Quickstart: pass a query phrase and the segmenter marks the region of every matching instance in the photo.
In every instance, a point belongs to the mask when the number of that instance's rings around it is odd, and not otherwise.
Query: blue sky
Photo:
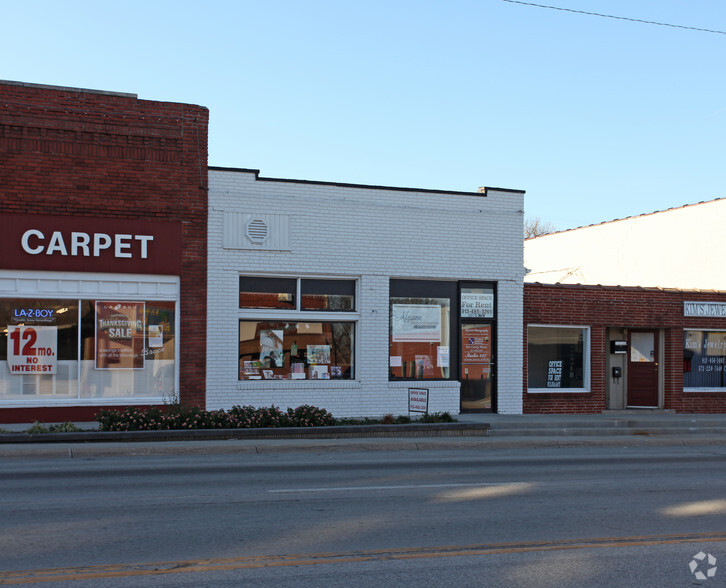
[[[137,93],[140,98],[200,104],[210,109],[209,165],[260,169],[262,176],[382,185],[473,191],[483,185],[526,190],[525,213],[564,229],[726,196],[726,34],[715,34],[591,16],[495,0],[399,1],[237,1],[30,1],[5,3],[0,41],[0,79]],[[726,3],[721,0],[548,0],[539,4],[726,32]]]

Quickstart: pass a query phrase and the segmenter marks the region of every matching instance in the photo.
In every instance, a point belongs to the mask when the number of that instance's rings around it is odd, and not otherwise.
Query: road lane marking
[[[525,482],[518,482],[512,483],[498,482],[492,483],[456,483],[434,484],[401,485],[361,486],[339,487],[326,487],[306,488],[284,489],[270,489],[267,493],[294,493],[317,492],[371,491],[384,490],[417,489],[463,488],[484,487],[513,486],[529,486],[532,484]]]
[[[425,547],[331,553],[298,554],[175,561],[144,564],[128,564],[57,568],[0,572],[0,585],[15,585],[45,582],[60,582],[140,576],[155,576],[180,573],[196,573],[228,571],[246,569],[367,562],[384,559],[391,560],[478,556],[545,551],[663,545],[683,543],[726,542],[726,533],[711,533],[614,537],[532,542],[500,543],[451,546]]]

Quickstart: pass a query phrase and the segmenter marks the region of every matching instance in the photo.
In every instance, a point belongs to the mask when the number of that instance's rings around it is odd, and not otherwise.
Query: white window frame
[[[173,301],[175,305],[175,327],[177,335],[174,364],[174,388],[178,397],[179,393],[181,301],[180,294],[180,278],[176,276],[150,275],[144,274],[134,275],[102,273],[0,270],[0,298],[28,298],[40,300],[71,299],[81,301],[112,299],[116,298],[131,301]],[[16,408],[82,406],[157,405],[166,400],[163,396],[121,396],[94,398],[82,397],[80,391],[81,382],[80,337],[76,373],[78,388],[76,397],[56,398],[47,395],[27,396],[20,401],[16,399],[0,400],[0,408]],[[80,304],[78,321],[80,325]]]
[[[543,324],[527,324],[527,343],[526,347],[527,357],[527,385],[526,389],[527,393],[538,394],[582,394],[591,392],[591,326],[583,325]],[[584,331],[583,344],[583,379],[584,387],[580,388],[529,388],[529,371],[530,367],[529,354],[529,327],[546,328],[555,328],[578,329]]]
[[[360,327],[361,323],[360,302],[361,277],[348,275],[294,274],[270,274],[259,272],[252,273],[240,272],[237,276],[237,289],[239,289],[239,277],[253,277],[296,279],[296,309],[239,308],[239,292],[238,301],[237,343],[239,346],[239,321],[245,320],[250,321],[310,322],[344,322],[353,323],[354,348],[353,353],[353,369],[355,377],[348,380],[310,380],[306,379],[296,380],[242,380],[237,376],[237,387],[280,386],[282,382],[286,386],[304,386],[312,381],[323,386],[339,387],[342,382],[354,382],[359,381],[360,351]],[[347,311],[319,311],[301,310],[301,281],[306,279],[351,281],[355,282],[354,309]]]

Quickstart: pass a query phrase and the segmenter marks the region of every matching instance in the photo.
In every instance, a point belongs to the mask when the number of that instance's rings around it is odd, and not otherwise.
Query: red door
[[[653,331],[631,331],[629,337],[629,346],[627,406],[632,407],[639,407],[658,408],[658,372],[657,333]]]

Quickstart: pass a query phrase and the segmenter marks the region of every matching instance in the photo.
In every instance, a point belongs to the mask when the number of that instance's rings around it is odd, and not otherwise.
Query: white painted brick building
[[[429,389],[429,412],[491,409],[510,414],[522,413],[523,191],[496,189],[466,193],[261,178],[256,170],[209,168],[208,326],[207,343],[207,409],[245,405],[291,407],[307,404],[325,408],[337,416],[377,416],[408,413],[410,387]],[[491,408],[484,397],[473,404],[462,401],[463,348],[474,339],[462,339],[461,322],[473,323],[472,334],[480,335],[479,346],[466,349],[490,367],[470,367],[480,379],[471,386],[487,385]],[[392,333],[391,312],[398,299],[397,313],[413,309],[440,309],[429,315],[442,337]],[[305,310],[305,288],[324,288],[331,283],[354,288],[354,304],[344,311],[318,308]],[[467,282],[467,300],[494,300],[493,309],[469,319],[459,319],[460,283]],[[337,355],[350,351],[344,371],[337,363],[335,345],[331,351],[332,323],[353,341]],[[279,277],[295,285],[289,294],[271,293],[256,283],[274,283]],[[415,286],[456,292],[433,303],[430,293],[415,294]],[[303,326],[316,333],[321,345],[303,344]],[[406,290],[406,298],[390,299],[391,287]],[[336,300],[346,295],[313,296],[307,300]],[[278,359],[265,357],[259,346],[277,353]],[[412,335],[425,343],[407,343]],[[245,299],[241,289],[253,290]]]

